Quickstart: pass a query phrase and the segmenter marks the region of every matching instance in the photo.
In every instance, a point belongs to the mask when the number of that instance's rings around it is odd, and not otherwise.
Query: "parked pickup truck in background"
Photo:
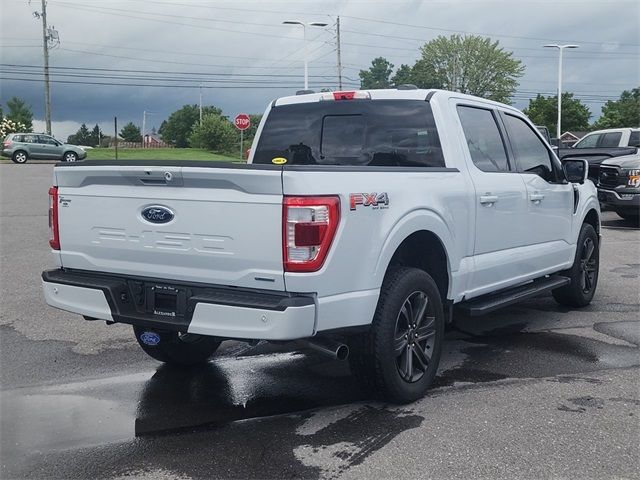
[[[598,280],[600,213],[595,185],[586,181],[587,163],[583,159],[560,162],[532,123],[514,107],[462,94],[435,90],[401,89],[308,94],[281,98],[270,103],[258,128],[247,165],[206,162],[82,162],[55,166],[50,194],[51,248],[57,268],[42,273],[44,293],[48,305],[83,315],[85,319],[130,324],[143,351],[163,362],[189,365],[207,361],[224,339],[294,341],[341,359],[348,357],[354,376],[393,402],[409,402],[423,395],[435,376],[443,344],[444,327],[454,313],[476,316],[548,291],[562,304],[578,307],[591,303]]]
[[[585,158],[589,163],[589,177],[594,183],[598,183],[600,164],[604,161],[611,158],[635,154],[640,146],[640,129],[636,128],[621,128],[619,129],[614,129],[595,131],[586,135],[581,139],[571,148],[561,148],[557,150],[558,157],[562,160],[573,158]]]
[[[574,144],[572,148],[578,149],[593,148],[628,147],[640,147],[640,128],[620,128],[618,129],[611,129],[595,131],[586,135]]]
[[[637,223],[640,219],[640,154],[618,157],[603,161],[600,166],[598,184],[598,197],[603,207],[615,211],[619,216]]]

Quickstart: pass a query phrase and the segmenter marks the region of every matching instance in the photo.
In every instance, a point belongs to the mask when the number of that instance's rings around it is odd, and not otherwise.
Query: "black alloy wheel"
[[[415,291],[406,298],[397,316],[394,340],[394,351],[396,355],[396,365],[401,376],[405,381],[412,383],[421,379],[429,367],[434,347],[436,331],[435,324],[435,316],[432,310],[427,294],[421,291]]]

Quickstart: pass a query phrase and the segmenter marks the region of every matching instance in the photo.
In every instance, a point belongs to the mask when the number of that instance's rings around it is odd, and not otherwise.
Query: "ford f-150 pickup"
[[[456,315],[478,316],[529,297],[551,292],[558,302],[576,307],[590,304],[598,279],[600,212],[595,185],[587,179],[587,161],[574,159],[561,163],[531,121],[511,106],[453,92],[404,88],[400,89],[302,94],[272,101],[259,126],[247,164],[209,162],[97,161],[57,165],[50,191],[50,243],[57,268],[41,274],[47,304],[95,320],[132,325],[141,349],[159,361],[188,365],[208,361],[223,340],[295,341],[341,359],[348,357],[354,375],[393,402],[409,402],[423,395],[435,377],[441,353],[445,326]]]

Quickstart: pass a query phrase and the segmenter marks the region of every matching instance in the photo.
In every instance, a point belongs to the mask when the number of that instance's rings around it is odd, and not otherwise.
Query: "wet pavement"
[[[286,345],[224,343],[219,355],[206,366],[190,370],[161,366],[139,351],[129,327],[91,322],[44,307],[37,280],[39,271],[47,266],[46,217],[38,212],[40,204],[45,205],[50,166],[32,165],[33,175],[7,183],[6,166],[0,165],[2,268],[0,327],[0,446],[1,478],[415,478],[422,475],[437,478],[543,478],[640,478],[640,231],[610,213],[604,214],[600,285],[594,303],[581,311],[558,306],[550,297],[537,298],[482,319],[458,318],[447,334],[441,367],[433,389],[425,399],[403,407],[387,405],[359,390],[346,364]],[[23,175],[27,170],[12,170],[12,175]],[[11,186],[21,180],[21,191]]]

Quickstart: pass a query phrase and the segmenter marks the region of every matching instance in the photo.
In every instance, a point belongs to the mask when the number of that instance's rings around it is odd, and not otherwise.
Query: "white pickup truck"
[[[455,312],[475,316],[550,290],[559,303],[580,307],[592,301],[598,277],[600,213],[596,189],[586,178],[587,161],[572,158],[562,166],[532,123],[514,107],[452,92],[406,88],[397,89],[309,94],[280,98],[269,105],[257,132],[248,163],[95,161],[56,165],[50,195],[51,246],[57,269],[42,272],[44,294],[49,305],[96,320],[133,325],[140,346],[152,357],[168,363],[191,364],[208,361],[222,340],[296,341],[341,359],[348,357],[354,374],[393,402],[409,402],[423,395],[435,376],[441,353],[445,325]]]

